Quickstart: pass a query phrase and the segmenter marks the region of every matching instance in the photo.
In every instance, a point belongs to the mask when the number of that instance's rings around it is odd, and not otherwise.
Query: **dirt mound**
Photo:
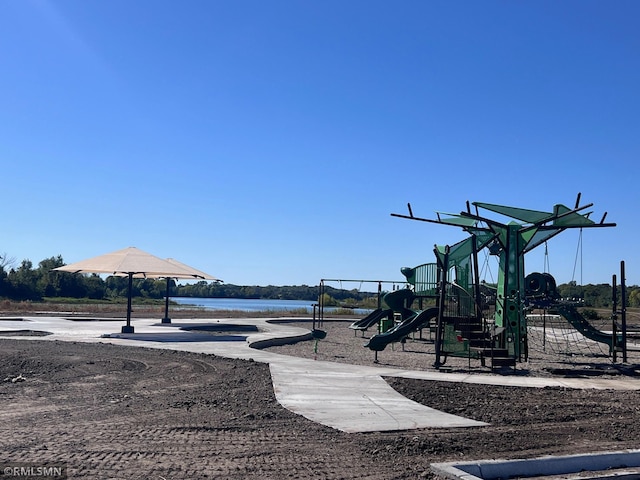
[[[638,397],[636,392],[540,390],[393,379],[390,384],[409,397],[440,410],[492,423],[491,427],[359,434],[347,434],[313,423],[284,409],[276,402],[267,365],[206,355],[110,345],[0,339],[0,378],[24,377],[24,381],[0,383],[2,404],[0,445],[6,462],[65,462],[71,478],[260,478],[375,479],[432,477],[430,462],[466,458],[533,456],[636,447],[640,439]]]
[[[583,391],[554,388],[534,389],[398,379],[387,379],[396,390],[418,402],[446,412],[490,423],[488,427],[453,429],[427,429],[396,432],[348,434],[316,424],[281,407],[275,400],[268,365],[201,354],[100,344],[14,339],[0,340],[0,397],[3,407],[0,414],[0,446],[6,463],[66,463],[70,478],[259,479],[307,478],[326,479],[407,479],[435,477],[428,466],[433,462],[493,458],[510,458],[636,448],[640,442],[640,391]],[[348,322],[325,323],[326,339],[276,347],[276,352],[347,363],[373,364],[373,353],[362,347],[365,340],[348,329]],[[612,369],[606,358],[549,357],[545,360],[537,356],[511,374],[553,375],[551,369],[588,370],[587,366],[601,364],[604,375],[636,375],[632,365]],[[381,365],[429,369],[433,359],[426,342],[407,342],[403,349],[398,345],[379,354]],[[451,364],[453,370],[468,371],[467,360]],[[471,373],[482,370],[475,364]]]

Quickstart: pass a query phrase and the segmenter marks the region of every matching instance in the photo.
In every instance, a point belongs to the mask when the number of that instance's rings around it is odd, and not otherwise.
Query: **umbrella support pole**
[[[121,333],[134,333],[134,328],[131,324],[132,301],[133,277],[133,273],[128,273],[128,291],[127,312],[126,325],[121,328]]]
[[[171,277],[166,277],[166,284],[165,305],[165,314],[161,321],[162,324],[169,324],[171,323],[171,319],[168,314],[169,309],[169,305],[170,285]]]

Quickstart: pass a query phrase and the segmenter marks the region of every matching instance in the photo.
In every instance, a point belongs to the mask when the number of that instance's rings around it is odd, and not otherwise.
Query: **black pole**
[[[166,277],[166,285],[165,306],[165,312],[164,317],[161,322],[161,323],[166,324],[170,324],[171,320],[168,314],[169,308],[170,286],[171,277]]]
[[[625,262],[621,260],[621,276],[620,280],[621,290],[621,310],[622,332],[622,343],[623,363],[627,363],[627,336],[626,313],[626,291],[625,268]]]
[[[613,361],[615,364],[617,361],[617,350],[618,346],[617,337],[617,320],[618,308],[617,282],[617,278],[614,273],[612,276],[612,346],[611,344]]]
[[[480,286],[479,267],[477,245],[477,239],[476,235],[472,235],[472,247],[473,273],[474,290],[476,313],[476,317],[478,322],[482,322],[483,317],[481,299]]]
[[[449,246],[446,246],[443,260],[439,270],[440,278],[440,289],[438,301],[438,311],[435,346],[435,359],[434,368],[439,369],[443,364],[441,360],[443,337],[443,327],[444,329],[443,321],[446,295],[447,273],[449,258]]]
[[[319,308],[319,324],[323,324],[324,314],[324,279],[321,279],[319,289],[319,302],[318,300]]]
[[[123,326],[121,332],[124,333],[134,333],[134,327],[131,326],[130,321],[131,323],[132,301],[132,292],[133,276],[133,272],[128,272],[128,294],[127,309],[126,326]]]
[[[543,351],[547,352],[546,351],[546,317],[547,309],[546,307],[543,311]]]

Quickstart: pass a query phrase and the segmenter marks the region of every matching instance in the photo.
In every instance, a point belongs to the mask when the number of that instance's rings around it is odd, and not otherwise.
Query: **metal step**
[[[508,356],[508,350],[503,348],[492,348],[489,346],[471,346],[470,350],[474,351],[486,358],[512,358]]]
[[[487,357],[491,362],[491,364],[492,368],[495,367],[516,366],[516,359],[512,357],[497,357],[493,356],[495,357]]]
[[[487,338],[487,337],[486,333],[482,330],[471,330],[473,331],[462,332],[462,335],[469,340],[476,339],[483,339]]]
[[[476,339],[470,339],[469,342],[470,347],[477,349],[483,350],[487,349],[487,350],[491,349],[492,345],[492,340],[491,340],[487,338],[478,338]]]

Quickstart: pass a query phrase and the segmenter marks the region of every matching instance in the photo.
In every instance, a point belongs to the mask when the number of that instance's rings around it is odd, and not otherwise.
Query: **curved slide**
[[[602,332],[594,327],[579,313],[574,305],[561,303],[554,306],[557,311],[561,315],[577,330],[586,337],[592,340],[609,345],[610,351],[612,347],[613,334]],[[616,345],[622,345],[622,335],[617,335]]]
[[[376,324],[383,318],[393,314],[393,311],[389,309],[384,309],[378,308],[372,312],[364,318],[356,321],[351,324],[349,328],[356,330],[360,330],[364,331]]]
[[[391,329],[384,333],[378,334],[371,337],[365,347],[375,351],[381,351],[385,349],[388,344],[400,340],[429,323],[432,319],[437,317],[438,313],[438,308],[432,307],[406,319]]]
[[[395,312],[399,312],[406,308],[410,308],[412,303],[415,298],[413,291],[406,288],[386,293],[383,297],[383,300],[385,304]]]

